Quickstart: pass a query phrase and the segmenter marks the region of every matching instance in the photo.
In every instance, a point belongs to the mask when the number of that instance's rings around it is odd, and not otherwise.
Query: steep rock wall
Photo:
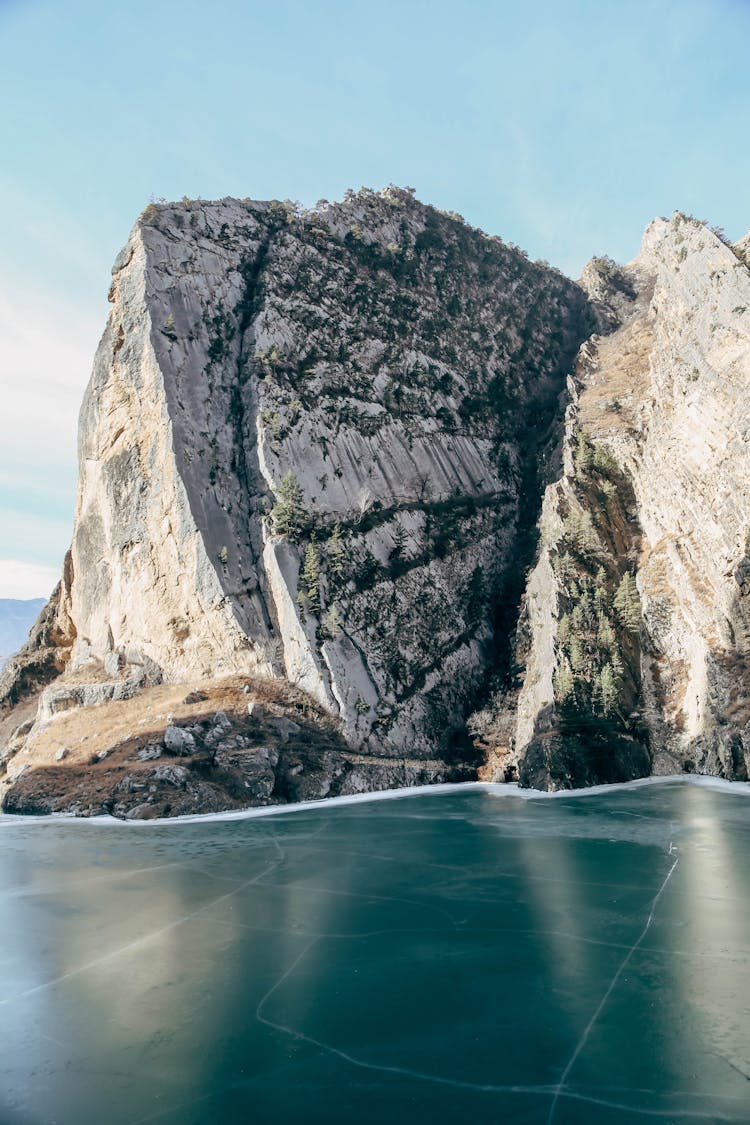
[[[451,217],[418,203],[407,190],[349,193],[345,201],[303,212],[289,204],[231,200],[153,205],[142,216],[113,269],[112,309],[81,412],[79,490],[69,571],[52,615],[65,642],[56,649],[54,672],[64,664],[79,677],[96,664],[110,676],[179,680],[237,672],[284,675],[342,718],[348,739],[377,754],[403,749],[422,756],[445,751],[496,658],[496,609],[518,578],[519,529],[534,523],[538,509],[537,454],[556,416],[566,370],[589,327],[584,292],[560,274]],[[12,675],[2,682],[6,702],[20,689]]]
[[[554,788],[685,769],[745,779],[750,761],[750,702],[748,698],[750,477],[750,279],[743,243],[732,247],[704,224],[676,213],[671,220],[657,220],[646,230],[640,255],[628,268],[595,259],[582,279],[599,307],[600,333],[583,346],[571,385],[560,479],[549,486],[544,501],[538,560],[529,582],[517,645],[521,690],[507,688],[494,702],[494,773],[519,768],[522,783]]]

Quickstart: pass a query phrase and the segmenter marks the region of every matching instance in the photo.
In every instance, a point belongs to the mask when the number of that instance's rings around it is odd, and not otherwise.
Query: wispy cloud
[[[12,291],[0,280],[0,391],[3,407],[0,417],[0,507],[3,517],[1,549],[21,560],[26,555],[28,563],[53,565],[62,556],[69,542],[74,500],[77,416],[101,326],[75,306],[42,292]]]
[[[59,570],[53,567],[8,559],[0,559],[0,597],[24,599],[49,596],[60,577]]]

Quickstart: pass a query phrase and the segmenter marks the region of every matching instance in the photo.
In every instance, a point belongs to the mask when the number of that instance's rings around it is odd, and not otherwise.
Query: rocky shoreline
[[[354,753],[342,738],[338,724],[305,694],[282,683],[233,677],[192,687],[146,688],[136,698],[63,711],[19,735],[24,748],[3,762],[6,772],[0,779],[3,812],[30,815],[61,813],[79,816],[111,815],[124,819],[149,819],[299,802],[397,787],[470,779],[470,771],[456,763],[376,757]]]
[[[277,200],[185,200],[146,207],[114,265],[109,317],[80,414],[77,514],[61,581],[22,650],[0,675],[0,762],[6,762],[5,808],[146,815],[318,796],[458,777],[511,780],[550,791],[684,771],[745,781],[750,766],[750,237],[731,245],[717,229],[682,213],[652,221],[633,263],[592,258],[579,282],[392,186],[307,210]],[[166,698],[145,742],[135,729],[153,700]],[[253,691],[222,703],[222,683],[233,676]],[[70,741],[54,743],[68,722],[80,727]],[[92,751],[96,724],[110,732]],[[304,693],[304,705],[282,697],[286,690]],[[187,704],[191,690],[209,697]]]

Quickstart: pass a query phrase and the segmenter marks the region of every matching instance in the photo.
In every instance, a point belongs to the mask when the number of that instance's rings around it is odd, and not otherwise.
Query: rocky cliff
[[[582,348],[570,379],[561,475],[544,493],[538,559],[529,579],[516,644],[516,659],[522,667],[520,690],[500,692],[484,717],[497,733],[494,769],[519,767],[522,783],[547,788],[626,779],[643,774],[693,771],[746,780],[750,763],[750,694],[748,680],[750,633],[750,281],[745,242],[732,246],[702,222],[677,214],[649,225],[638,258],[625,268],[603,258],[589,264],[582,280],[597,308],[600,329]]]
[[[348,744],[374,755],[471,757],[464,721],[496,660],[497,608],[517,601],[521,541],[537,517],[539,452],[559,416],[559,397],[577,349],[590,330],[587,300],[581,288],[517,250],[415,200],[411,192],[392,188],[379,193],[364,191],[306,213],[289,204],[231,200],[153,205],[145,210],[114,266],[110,314],[81,412],[77,512],[66,574],[37,636],[9,668],[1,689],[10,704],[48,682],[64,668],[79,681],[73,700],[63,681],[47,688],[42,710],[48,716],[76,704],[122,698],[148,683],[187,681],[235,673],[286,677],[339,719]]]
[[[236,674],[287,679],[336,720],[348,747],[372,758],[453,762],[550,788],[688,768],[743,777],[750,748],[744,690],[750,575],[747,470],[750,286],[743,245],[732,248],[703,224],[680,216],[651,224],[638,259],[626,267],[595,258],[578,285],[519,251],[415,200],[411,191],[392,188],[304,211],[288,203],[231,200],[150,205],[113,267],[110,314],[81,412],[79,486],[73,541],[62,583],[28,643],[0,680],[6,732],[42,691],[36,725],[12,742],[29,750],[41,725],[69,707],[127,698],[150,684],[198,682]]]

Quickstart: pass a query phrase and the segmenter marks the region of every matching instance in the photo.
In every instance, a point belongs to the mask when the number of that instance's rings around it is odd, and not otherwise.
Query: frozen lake
[[[0,1125],[263,1123],[531,1123],[750,1122],[750,801],[746,790],[680,782],[531,800],[479,789],[316,808],[272,816],[161,824],[130,824],[0,818]]]

